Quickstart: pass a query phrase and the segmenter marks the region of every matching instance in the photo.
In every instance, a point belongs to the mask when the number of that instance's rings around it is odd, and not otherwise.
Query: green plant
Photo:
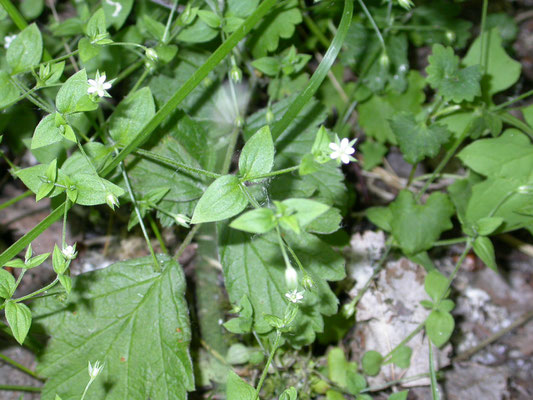
[[[212,380],[224,384],[228,399],[307,399],[323,393],[329,399],[371,399],[365,376],[376,376],[387,363],[408,369],[412,352],[407,343],[423,329],[430,340],[430,353],[448,342],[455,328],[450,286],[470,249],[490,268],[498,269],[490,235],[533,227],[530,208],[533,123],[532,108],[523,108],[525,123],[509,112],[530,91],[502,103],[498,94],[513,86],[521,76],[520,64],[508,55],[498,25],[487,26],[487,0],[482,8],[481,35],[470,43],[470,22],[459,18],[460,5],[439,1],[414,5],[411,1],[345,1],[247,0],[170,2],[129,0],[73,2],[68,18],[59,19],[54,3],[44,12],[42,1],[33,0],[19,10],[8,0],[1,0],[0,25],[6,51],[0,57],[0,121],[10,153],[2,154],[13,180],[21,180],[30,192],[0,206],[5,209],[28,195],[51,199],[51,214],[0,254],[0,265],[21,270],[16,280],[6,268],[0,269],[0,296],[9,332],[20,345],[31,342],[31,321],[37,321],[53,339],[43,348],[36,373],[46,378],[41,398],[123,398],[186,399],[188,393]],[[428,317],[388,355],[368,350],[358,364],[347,361],[340,348],[328,352],[326,377],[301,387],[267,373],[279,367],[278,352],[312,344],[325,327],[324,319],[338,314],[338,294],[330,285],[345,278],[344,258],[338,251],[342,221],[354,204],[355,192],[345,183],[342,167],[362,156],[362,168],[369,170],[381,164],[391,146],[397,146],[413,171],[392,203],[364,210],[368,220],[389,234],[386,253],[374,268],[376,276],[392,249],[425,266]],[[77,256],[76,244],[69,244],[67,226],[72,207],[92,207],[103,213],[128,212],[127,230],[139,229],[151,256],[118,262],[104,269],[71,278],[69,268]],[[22,297],[14,297],[26,271],[44,264],[50,253],[33,256],[31,242],[59,219],[63,220],[62,240],[51,250],[55,279],[48,285]],[[446,277],[434,267],[429,251],[436,246],[465,242],[464,249],[451,276]],[[197,292],[194,302],[186,300],[186,281],[178,259],[193,239],[198,243],[195,277]],[[441,191],[428,192],[455,155],[467,172]],[[409,68],[408,47],[432,44],[425,76]],[[258,383],[253,387],[230,369],[227,358],[262,366]],[[226,321],[222,332],[217,320],[224,318],[214,264],[220,263],[233,318]],[[171,226],[182,238],[182,244],[171,254],[160,231]],[[195,304],[203,349],[195,344],[188,310]],[[440,162],[429,175],[415,177],[416,166],[440,155]],[[357,147],[349,119],[355,109],[359,115],[357,132],[364,132],[364,143]],[[21,169],[10,157],[28,151],[38,162]],[[442,234],[453,228],[457,221],[463,236],[440,241]],[[30,126],[18,126],[6,118],[22,119],[29,115],[40,119]],[[363,292],[343,307],[343,315],[352,316]],[[345,69],[357,74],[357,82],[341,82]],[[322,371],[301,361],[302,374]],[[246,344],[228,349],[227,342],[238,337]],[[390,394],[389,399],[406,399],[406,390]],[[433,364],[429,369],[435,398],[436,376]],[[156,236],[163,254],[155,251],[150,236]],[[26,248],[25,259],[16,258]],[[468,45],[465,57],[457,56]]]

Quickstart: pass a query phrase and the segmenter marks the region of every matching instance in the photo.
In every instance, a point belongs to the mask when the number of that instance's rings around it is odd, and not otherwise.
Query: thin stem
[[[298,170],[300,166],[292,166],[294,167],[290,167],[283,169],[264,174],[259,175],[246,178],[246,181],[251,181],[256,180],[263,179],[275,176],[280,175]]]
[[[41,392],[43,388],[38,387],[28,386],[8,385],[0,385],[0,390],[11,391],[35,392]]]
[[[441,240],[434,243],[433,246],[446,246],[461,243],[467,242],[470,238],[465,236],[465,237],[454,238],[452,239]]]
[[[116,84],[124,79],[145,63],[142,59],[137,61],[120,72],[118,76],[115,78],[114,82],[115,86]]]
[[[173,258],[176,260],[180,260],[179,259],[185,250],[187,246],[191,243],[195,235],[198,230],[202,225],[203,224],[198,224],[193,227],[188,233],[184,240],[180,245]]]
[[[414,165],[413,163],[411,170],[405,187],[407,188],[412,184],[416,171],[418,164],[419,163],[415,163]]]
[[[11,81],[21,90],[25,92],[26,92],[28,100],[41,109],[45,111],[50,114],[54,112],[53,108],[52,108],[45,104],[32,94],[28,93],[31,91],[27,87],[15,78],[14,77],[10,77]]]
[[[425,325],[425,321],[423,321],[405,338],[388,353],[383,357],[384,363],[388,361],[387,359],[400,347],[405,345],[423,329]]]
[[[421,373],[423,374],[419,374],[404,378],[391,381],[388,382],[382,385],[380,385],[373,387],[367,388],[362,390],[360,393],[375,392],[381,391],[390,387],[395,386],[401,383],[405,383],[418,380],[422,378],[428,377],[430,375],[427,373]]]
[[[29,91],[25,92],[16,99],[5,105],[1,107],[0,106],[0,111],[8,108],[20,101],[31,95],[36,91],[41,88],[44,88],[44,86],[38,87],[36,86],[32,88]]]
[[[237,142],[240,130],[240,128],[236,126],[235,125],[234,129],[231,134],[230,139],[227,150],[223,165],[222,170],[226,172],[230,172],[229,171],[234,152],[235,146]]]
[[[17,302],[21,302],[29,299],[41,293],[45,292],[50,289],[54,286],[59,282],[59,278],[57,277],[56,277],[53,282],[46,286],[27,295],[20,298],[14,299],[11,301]]]
[[[365,14],[369,20],[379,40],[384,53],[388,52],[387,51],[385,43],[382,35],[379,28],[371,14],[367,8],[363,0],[358,0],[358,1],[362,8]]]
[[[20,195],[13,198],[1,204],[0,205],[0,210],[7,208],[21,200],[32,195],[33,192],[29,190]]]
[[[248,189],[242,182],[240,186],[243,193],[244,193],[248,200],[252,205],[253,207],[257,209],[262,207],[259,204],[251,194]]]
[[[131,93],[133,93],[138,90],[139,87],[149,74],[150,73],[148,69],[145,69],[133,87],[130,92]]]
[[[292,268],[292,265],[288,256],[284,245],[279,227],[280,226],[276,226],[276,230],[278,239],[279,246],[281,250],[284,261],[286,265],[286,268]]]
[[[281,332],[278,330],[276,333],[276,337],[271,351],[268,359],[264,368],[254,396],[253,400],[257,400],[262,386],[268,372],[269,367],[276,352],[278,348],[280,339],[281,337]]]
[[[67,216],[69,208],[69,198],[67,197],[64,204],[65,204],[64,211],[63,219],[62,234],[62,249],[65,249],[67,245],[66,244],[66,234]]]
[[[304,22],[311,32],[320,42],[325,48],[328,48],[330,44],[328,39],[326,37],[322,32],[322,31],[316,24],[310,16],[306,13],[305,14],[304,12],[303,17]],[[303,0],[300,3],[305,4]]]
[[[480,64],[484,75],[487,71],[488,48],[488,44],[486,28],[486,24],[488,5],[488,0],[483,0],[482,12],[481,23],[481,41]]]
[[[158,154],[142,149],[138,149],[133,153],[136,155],[159,162],[170,167],[180,169],[192,173],[209,177],[215,179],[220,177],[224,175],[201,169],[188,166],[185,164],[180,163],[170,158],[162,156]]]
[[[464,250],[461,255],[457,261],[454,269],[448,279],[448,282],[445,290],[442,291],[437,299],[434,304],[439,305],[442,300],[446,295],[452,284],[452,283],[464,260],[472,248],[473,242],[476,238],[469,238]]]
[[[0,353],[0,359],[4,361],[14,367],[35,378],[39,380],[44,381],[44,379],[36,374],[36,373],[23,365],[12,359]]]
[[[502,121],[511,125],[526,133],[532,140],[533,138],[533,130],[530,126],[514,116],[506,112],[505,113],[497,114],[501,119]]]
[[[517,102],[533,95],[533,89],[529,91],[524,93],[520,95],[515,98],[503,103],[496,106],[497,107],[492,108],[492,111],[497,111],[507,107]]]
[[[166,24],[164,33],[162,38],[162,42],[166,44],[168,42],[167,39],[168,34],[171,26],[173,16],[177,8],[179,0],[175,0],[170,12],[169,16],[167,20],[167,24]]]
[[[168,254],[168,250],[165,244],[160,231],[157,225],[157,224],[151,215],[149,214],[148,216],[151,228],[159,243],[161,247],[162,252],[166,254]]]
[[[428,340],[429,352],[429,361],[430,379],[431,383],[432,399],[435,400],[440,400],[440,395],[439,397],[438,391],[436,375],[434,357],[433,345],[431,341],[432,340]]]

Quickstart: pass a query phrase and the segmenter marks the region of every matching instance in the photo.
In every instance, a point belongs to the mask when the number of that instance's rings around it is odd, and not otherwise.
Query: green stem
[[[199,228],[203,225],[202,224],[198,224],[193,227],[188,233],[184,240],[180,245],[173,258],[176,260],[179,260],[179,257],[182,255],[186,248],[191,242]]]
[[[279,175],[291,172],[298,170],[301,166],[292,166],[294,167],[290,167],[283,169],[279,170],[268,173],[246,178],[246,181],[250,181],[262,179]]]
[[[438,391],[436,375],[434,357],[433,345],[431,341],[432,340],[428,340],[429,352],[429,361],[430,379],[431,383],[432,399],[435,400],[440,400],[440,395],[439,397]]]
[[[429,187],[449,161],[455,154],[455,153],[459,147],[467,137],[470,131],[469,125],[463,132],[456,140],[452,146],[447,152],[445,156],[438,165],[431,175],[431,177],[427,180],[422,188],[418,193],[416,197],[416,201],[418,202]]]
[[[359,393],[361,393],[376,392],[381,391],[390,387],[395,386],[401,383],[405,383],[418,380],[422,378],[428,377],[430,375],[427,373],[421,373],[423,374],[419,374],[396,380],[390,381],[382,385],[377,386],[364,389]]]
[[[166,44],[167,42],[168,44],[167,38],[171,25],[173,16],[177,8],[179,0],[175,0],[168,18],[167,20],[167,24],[166,24],[164,33],[162,38],[162,42]]]
[[[8,385],[0,385],[0,390],[11,391],[35,392],[41,392],[43,388],[28,386]]]
[[[480,63],[482,70],[483,74],[486,74],[487,70],[488,48],[488,44],[486,28],[486,22],[488,6],[488,0],[483,0],[482,12],[481,23],[481,44]]]
[[[35,86],[36,87],[31,88],[29,91],[25,92],[16,99],[5,105],[1,107],[0,106],[0,111],[8,108],[20,101],[31,95],[36,91],[41,88],[44,88],[44,86],[40,87],[39,88]]]
[[[149,70],[147,69],[145,69],[137,81],[134,86],[131,90],[130,93],[133,93],[137,91],[139,87],[149,74]]]
[[[469,237],[459,237],[461,238],[456,238],[438,241],[433,244],[433,246],[446,246],[461,243],[467,242],[469,239]]]
[[[279,246],[281,250],[284,261],[286,265],[286,268],[292,268],[292,265],[286,251],[285,246],[283,242],[279,226],[276,226],[276,230],[278,239]]]
[[[137,61],[120,72],[118,76],[115,78],[114,83],[115,85],[124,79],[144,64],[144,59],[143,61],[142,59]]]
[[[0,353],[0,359],[4,361],[14,367],[35,378],[42,381],[43,380],[45,380],[39,376],[33,371],[23,365],[12,359]]]
[[[341,49],[352,21],[353,11],[353,1],[349,0],[345,0],[343,12],[338,30],[329,47],[323,59],[314,73],[306,87],[291,104],[281,119],[273,126],[272,133],[273,140],[276,140],[287,128],[313,96],[316,92],[326,77]]]
[[[148,215],[150,225],[161,247],[163,253],[168,254],[168,250],[165,244],[162,236],[157,224],[151,215]]]
[[[276,335],[272,350],[271,351],[268,359],[264,368],[254,396],[253,400],[257,400],[262,386],[268,372],[269,367],[278,348],[280,339],[281,337],[281,332],[278,330],[276,333]]]
[[[27,197],[32,195],[33,192],[29,190],[20,195],[13,198],[1,204],[0,205],[0,210],[7,208],[21,200]]]
[[[374,19],[369,11],[366,6],[363,0],[358,0],[358,1],[362,8],[365,14],[369,20],[379,40],[384,53],[388,52],[387,51],[385,43],[382,35]]]
[[[56,277],[53,282],[44,287],[25,296],[15,299],[12,300],[15,302],[21,302],[29,299],[41,293],[45,292],[50,289],[54,286],[59,282],[59,278],[57,277]]]
[[[397,349],[406,344],[413,338],[423,329],[425,325],[425,321],[423,321],[405,338],[388,353],[383,357],[383,363],[386,363],[388,360]]]
[[[497,114],[501,119],[504,122],[515,127],[524,132],[532,139],[533,139],[533,130],[530,126],[514,116],[506,112],[505,113]]]
[[[309,17],[308,13],[304,13],[303,18],[304,22],[309,29],[325,48],[328,48],[330,44],[329,41],[326,36],[322,33],[322,31],[316,24],[313,19]],[[302,0],[301,3],[306,4]]]
[[[226,173],[229,172],[230,166],[231,168],[231,163],[233,156],[236,144],[239,136],[240,128],[236,126],[235,126],[231,134],[230,139],[225,157],[223,164],[222,170],[226,172]]]
[[[529,91],[524,93],[520,95],[515,98],[503,103],[498,105],[490,110],[493,111],[498,111],[507,107],[517,102],[533,95],[533,89]]]
[[[165,165],[170,167],[180,169],[192,173],[209,177],[215,179],[220,177],[223,175],[216,173],[212,172],[201,169],[188,166],[185,164],[180,163],[170,158],[145,150],[141,149],[137,149],[134,154],[151,160],[159,162]]]
[[[250,203],[251,203],[253,207],[257,209],[261,207],[249,191],[247,187],[242,182],[240,186],[240,187],[242,191],[245,195]]]

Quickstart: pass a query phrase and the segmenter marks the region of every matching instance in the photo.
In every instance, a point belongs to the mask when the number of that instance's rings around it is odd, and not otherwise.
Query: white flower
[[[186,216],[187,215],[180,214],[176,214],[175,216],[174,214],[174,219],[178,225],[180,225],[186,228],[189,228],[191,219]]]
[[[288,266],[285,271],[285,277],[286,283],[288,288],[293,289],[297,287],[298,279],[297,271],[291,266]]]
[[[334,151],[330,155],[331,159],[340,160],[342,163],[347,164],[351,161],[358,161],[354,157],[350,156],[356,151],[353,147],[357,140],[357,139],[350,141],[346,138],[343,138],[340,142],[337,136],[336,141],[329,144],[329,148]]]
[[[304,292],[299,292],[295,289],[291,291],[290,291],[285,294],[286,298],[291,302],[296,304],[301,302],[302,301],[304,296],[303,297]]]
[[[99,374],[102,370],[104,366],[104,364],[99,364],[101,363],[97,360],[94,365],[94,367],[89,361],[88,368],[88,372],[91,379],[92,380],[94,380]]]
[[[402,7],[407,10],[410,10],[414,5],[413,1],[411,0],[398,0],[398,4]]]
[[[4,48],[7,49],[8,49],[13,40],[18,36],[15,33],[14,35],[6,36],[4,38]]]
[[[106,77],[105,73],[100,76],[99,70],[96,73],[95,79],[88,79],[89,87],[87,91],[89,95],[95,93],[100,97],[112,97],[105,91],[112,87],[111,83],[106,82]]]
[[[70,245],[65,248],[63,248],[62,253],[66,260],[74,260],[72,259],[76,258],[77,253],[75,250],[75,244],[74,246],[70,246]]]

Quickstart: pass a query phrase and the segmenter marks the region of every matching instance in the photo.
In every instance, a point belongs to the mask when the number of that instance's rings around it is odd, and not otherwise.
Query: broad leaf
[[[41,59],[43,48],[42,37],[40,31],[34,22],[21,31],[12,42],[7,50],[6,58],[8,63],[11,68],[11,73],[16,74],[29,69],[38,65]]]
[[[71,177],[72,181],[78,192],[76,203],[80,205],[86,205],[86,206],[102,204],[106,204],[106,198],[109,194],[113,194],[117,198],[121,196],[126,192],[123,189],[107,180],[98,176],[94,173],[79,173]]]
[[[438,153],[441,146],[447,142],[451,134],[445,126],[437,124],[432,124],[428,126],[423,122],[417,122],[413,114],[402,113],[393,117],[390,123],[391,128],[395,135],[399,144],[405,160],[412,164],[416,164],[426,157],[435,157]]]
[[[285,278],[285,265],[279,247],[278,239],[274,232],[255,237],[220,224],[220,256],[227,290],[232,303],[236,303],[246,294],[254,309],[254,324],[256,332],[267,333],[272,329],[264,320],[263,315],[268,314],[283,317],[280,313],[285,309],[286,303],[285,294],[288,290]],[[336,312],[338,301],[327,282],[341,280],[345,275],[343,258],[322,241],[311,234],[303,232],[298,236],[287,231],[285,237],[318,287],[311,292],[306,292],[299,316],[295,321],[293,333],[286,338],[294,345],[310,344],[314,339],[315,333],[323,330],[323,322],[322,315],[331,315]]]
[[[274,146],[270,130],[267,125],[259,130],[247,141],[242,150],[239,160],[239,171],[243,178],[245,179],[268,173],[271,171],[274,161]]]
[[[31,144],[31,149],[34,149],[50,145],[59,142],[61,142],[64,138],[59,127],[56,126],[55,122],[55,118],[56,114],[54,113],[48,115],[41,120],[35,129],[32,139]]]
[[[486,266],[497,272],[497,266],[495,256],[494,248],[491,241],[488,237],[484,236],[480,236],[474,241],[473,248],[476,255],[484,262]]]
[[[255,389],[249,384],[243,380],[234,372],[230,371],[227,379],[226,396],[227,400],[254,400],[255,396]]]
[[[16,303],[12,301],[7,301],[5,308],[5,314],[9,327],[10,327],[14,337],[18,343],[22,345],[27,335],[31,325],[32,321],[32,317],[30,309],[26,305],[22,303]]]
[[[406,345],[402,345],[393,352],[391,358],[391,362],[400,368],[404,369],[409,368],[411,361],[412,349]]]
[[[207,222],[211,222],[223,220],[234,216],[243,211],[248,204],[248,199],[245,194],[238,178],[232,175],[225,175],[215,180],[207,189],[196,205],[191,223],[195,224]]]
[[[380,372],[382,361],[383,363],[383,357],[380,353],[376,351],[370,350],[365,353],[362,359],[362,366],[363,370],[367,375],[372,376],[376,376]]]
[[[159,258],[163,269],[161,273],[154,272],[152,259],[148,257],[116,263],[104,269],[81,275],[73,279],[73,290],[67,301],[52,297],[41,298],[33,303],[35,318],[53,338],[41,357],[38,367],[39,374],[48,377],[42,393],[42,400],[53,399],[56,393],[64,400],[78,400],[88,380],[87,371],[88,362],[100,361],[106,365],[89,390],[86,399],[121,398],[144,400],[148,398],[186,400],[188,392],[194,388],[192,365],[188,349],[191,337],[187,306],[184,298],[185,290],[185,280],[180,265],[168,258]]]
[[[12,296],[14,292],[16,287],[16,283],[14,278],[12,274],[7,271],[3,268],[0,268],[0,298],[8,299]]]
[[[391,227],[393,236],[402,249],[407,254],[415,254],[428,249],[432,247],[433,243],[439,238],[442,232],[452,228],[452,224],[450,219],[454,213],[454,208],[451,202],[445,194],[438,192],[431,194],[427,200],[425,205],[420,205],[416,204],[412,193],[408,191],[403,190],[389,207],[392,215]]]
[[[87,75],[85,69],[83,69],[70,77],[60,88],[56,97],[56,106],[58,111],[63,114],[67,114],[75,112],[87,111],[91,111],[97,108],[97,104],[92,102],[89,97],[87,91],[89,87]]]
[[[230,227],[236,229],[247,232],[254,233],[265,233],[273,229],[276,225],[276,219],[273,210],[265,208],[260,208],[249,211],[243,214],[231,222]]]
[[[445,292],[448,288],[449,284],[449,280],[437,270],[432,270],[427,274],[425,279],[424,286],[426,292],[431,298],[435,302],[436,302],[444,298],[446,294]]]
[[[110,25],[114,26],[117,30],[121,28],[131,11],[134,1],[135,0],[115,0],[113,1],[105,1],[101,3],[103,9],[105,14],[105,20],[109,26]]]
[[[0,108],[4,107],[14,101],[18,99],[20,91],[10,79],[9,75],[6,71],[2,70],[0,73]]]
[[[518,81],[521,73],[521,64],[517,61],[512,59],[506,52],[502,45],[502,39],[498,29],[493,29],[487,33],[485,39],[488,44],[487,71],[487,77],[482,80],[483,89],[491,96],[496,93],[500,92],[510,87]],[[473,43],[463,61],[465,65],[470,66],[479,64],[481,51],[481,39],[477,38]]]
[[[117,107],[109,119],[109,134],[117,144],[125,146],[134,139],[144,126],[155,114],[155,105],[149,87],[144,87],[124,99]]]
[[[441,347],[443,345],[448,341],[450,337],[453,332],[455,325],[455,321],[450,313],[437,310],[433,310],[428,317],[425,322],[426,333],[430,339],[437,347]]]
[[[481,68],[477,65],[472,65],[466,68],[459,68],[459,59],[454,53],[452,47],[445,47],[440,44],[435,44],[432,49],[432,54],[429,58],[429,66],[425,69],[428,75],[427,79],[429,83],[444,99],[458,103],[465,101],[473,101],[475,97],[480,96],[481,92],[480,82],[481,78]]]

